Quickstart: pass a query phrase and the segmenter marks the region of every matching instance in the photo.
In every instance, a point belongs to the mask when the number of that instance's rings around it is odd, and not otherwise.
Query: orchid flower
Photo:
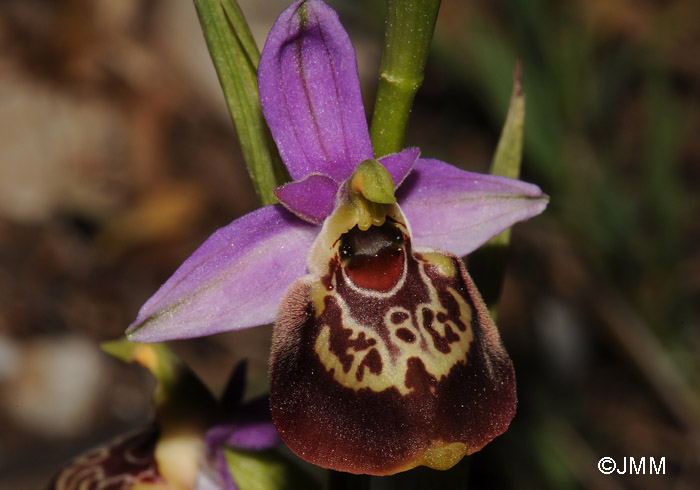
[[[220,401],[216,400],[200,382],[165,345],[147,346],[116,341],[104,344],[106,351],[126,361],[138,363],[149,369],[158,381],[154,397],[155,419],[151,424],[89,451],[70,462],[53,477],[45,490],[74,490],[88,488],[122,490],[238,490],[236,475],[232,475],[226,460],[226,451],[233,449],[252,451],[262,451],[272,448],[281,442],[270,416],[267,397],[261,397],[242,404],[245,389],[246,363],[240,363],[234,371]]]
[[[351,473],[390,474],[420,465],[447,469],[506,430],[515,412],[516,399],[513,367],[484,304],[460,259],[506,228],[542,212],[548,200],[537,186],[516,180],[464,171],[438,160],[421,158],[417,147],[386,156],[373,153],[362,102],[354,49],[335,12],[320,0],[300,0],[280,15],[267,38],[258,67],[259,94],[264,114],[283,161],[294,180],[275,191],[280,204],[269,205],[240,218],[213,234],[143,306],[127,333],[132,341],[153,342],[203,336],[275,322],[271,360],[271,410],[282,440],[300,457],[321,466]]]

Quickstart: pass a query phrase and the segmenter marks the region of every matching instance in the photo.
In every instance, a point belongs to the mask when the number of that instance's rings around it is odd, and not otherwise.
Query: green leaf
[[[263,117],[258,94],[256,73],[260,54],[241,10],[236,0],[194,0],[205,38],[225,96],[226,102],[239,138],[243,155],[256,191],[263,205],[277,202],[273,192],[283,181],[288,180],[288,175],[280,159],[269,131]]]
[[[275,450],[251,451],[233,448],[225,448],[224,453],[231,474],[240,490],[320,490],[321,485],[298,467]]]
[[[490,174],[514,178],[519,178],[522,157],[525,111],[525,96],[521,79],[521,67],[519,61],[515,67],[512,93],[506,118],[492,162]]]
[[[522,85],[520,64],[516,63],[513,86],[508,112],[491,165],[491,174],[514,178],[519,178],[522,156],[525,111],[525,97]],[[469,260],[470,272],[494,318],[497,312],[497,305],[504,277],[511,230],[507,229],[500,233],[471,255]]]
[[[517,62],[514,72],[513,81],[513,87],[508,112],[491,165],[490,174],[518,179],[520,175],[522,158],[525,112],[525,96],[522,84],[521,64]],[[492,239],[488,244],[508,246],[510,239],[510,229],[507,229]]]

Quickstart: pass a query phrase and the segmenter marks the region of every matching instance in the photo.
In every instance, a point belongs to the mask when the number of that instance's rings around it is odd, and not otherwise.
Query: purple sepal
[[[275,190],[275,194],[284,206],[300,218],[315,224],[321,224],[333,211],[336,201],[337,194],[340,184],[328,176],[317,173],[313,173],[300,180],[288,183]],[[420,154],[420,150],[416,148],[409,148],[400,152],[383,157],[379,160],[385,167],[394,181],[395,187],[399,186],[411,171]]]
[[[275,194],[284,206],[300,218],[315,224],[320,224],[330,215],[334,207],[339,184],[328,176],[321,174],[313,173],[301,180],[288,183],[275,190]]]
[[[348,178],[357,164],[373,156],[361,95],[354,49],[335,12],[320,0],[297,1],[282,13],[275,23],[268,37],[259,62],[258,77],[259,92],[264,115],[283,160],[293,180],[300,180],[312,173],[324,174],[339,182]]]
[[[449,251],[459,256],[464,256],[476,249],[497,234],[516,223],[541,213],[547,207],[548,197],[535,185],[508,178],[464,171],[439,160],[420,159],[397,193],[397,198],[411,226],[414,244],[418,247],[430,247]]]
[[[135,322],[127,330],[128,338],[138,342],[155,342],[204,336],[274,322],[278,304],[285,290],[299,277],[305,274],[307,253],[318,232],[318,228],[300,220],[280,205],[271,205],[249,213],[216,232],[191,256],[180,267],[173,275],[142,307]]]
[[[246,385],[247,367],[247,361],[242,361],[235,367],[225,388],[221,399],[221,405],[225,412],[230,415],[229,422],[217,425],[208,431],[205,440],[210,451],[214,451],[223,444],[249,450],[261,450],[270,448],[279,444],[281,440],[272,421],[269,405],[269,400],[267,396],[259,397],[244,404],[241,404]]]
[[[383,157],[378,160],[386,169],[392,178],[395,188],[397,188],[402,184],[413,168],[420,155],[420,149],[415,147],[405,149],[397,153],[391,154]]]
[[[272,421],[269,405],[269,400],[268,396],[262,396],[243,405],[238,412],[237,421],[240,427],[226,439],[226,444],[230,446],[251,450],[262,450],[271,448],[280,444],[281,440],[277,430]]]
[[[253,450],[257,451],[271,448],[276,446],[281,443],[280,437],[271,420],[266,421],[252,422],[244,424],[235,423],[218,426],[208,431],[206,440],[208,446],[213,450],[222,444],[242,449]]]
[[[271,418],[268,397],[264,396],[245,404],[236,411],[233,421],[216,426],[208,431],[205,437],[205,443],[214,460],[224,484],[225,490],[237,490],[237,486],[229,470],[224,453],[224,446],[257,451],[271,448],[280,444],[281,440]]]

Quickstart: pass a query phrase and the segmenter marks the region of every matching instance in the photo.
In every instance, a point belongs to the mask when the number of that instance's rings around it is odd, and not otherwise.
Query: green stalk
[[[380,75],[370,132],[376,158],[401,150],[414,97],[423,81],[423,74],[431,43],[441,0],[387,0],[387,12],[385,42],[380,71]]]
[[[263,205],[271,204],[276,201],[273,191],[288,178],[262,114],[257,87],[257,67],[260,56],[259,51],[241,10],[236,0],[194,0],[207,45],[219,78],[230,113],[239,138],[244,159],[255,189]]]

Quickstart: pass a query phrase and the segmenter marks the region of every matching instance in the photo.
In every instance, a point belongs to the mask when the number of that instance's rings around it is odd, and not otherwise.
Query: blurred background
[[[469,0],[444,0],[424,84],[417,97],[406,144],[422,147],[423,154],[475,171],[487,171],[506,112],[516,58],[522,61],[527,110],[523,179],[539,184],[552,198],[544,215],[515,227],[497,322],[519,378],[519,410],[508,432],[459,465],[467,489],[695,489],[700,483],[700,136],[700,4],[695,0]],[[90,447],[148,421],[152,381],[140,368],[119,363],[100,351],[98,342],[121,336],[143,302],[211,232],[257,205],[191,1],[3,0],[0,4],[0,489],[40,489],[61,464]],[[270,326],[173,345],[216,393],[238,359],[250,359],[250,396],[266,392]],[[384,3],[373,0],[333,1],[357,48],[366,107],[371,108],[382,40]],[[665,475],[602,475],[596,467],[603,456],[665,459]],[[240,0],[259,44],[287,1]]]

